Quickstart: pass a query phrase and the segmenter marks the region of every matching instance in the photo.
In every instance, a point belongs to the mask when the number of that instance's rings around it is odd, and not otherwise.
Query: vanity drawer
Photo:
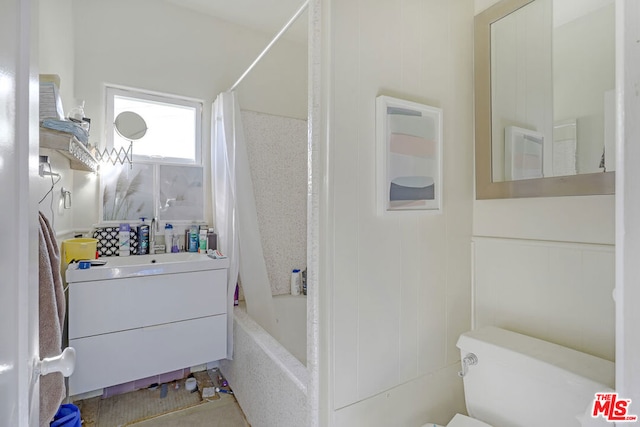
[[[74,372],[69,379],[69,394],[74,395],[163,373],[221,359],[226,357],[226,314],[166,324],[71,340],[68,344],[76,349],[77,358]]]
[[[182,273],[96,281],[71,283],[69,287],[69,338],[72,339],[191,319],[226,313],[227,300],[227,269]]]

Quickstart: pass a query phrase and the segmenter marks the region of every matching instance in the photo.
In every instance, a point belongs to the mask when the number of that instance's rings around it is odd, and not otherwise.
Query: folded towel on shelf
[[[75,122],[67,120],[46,119],[42,121],[42,126],[51,129],[68,133],[73,134],[78,140],[84,144],[88,144],[89,136],[88,132],[79,124]]]
[[[39,213],[40,228],[39,233],[39,352],[41,358],[57,356],[61,354],[62,340],[62,335],[66,310],[66,304],[62,280],[60,272],[60,254],[54,232],[47,219],[43,214]],[[40,427],[49,426],[66,394],[63,375],[59,372],[55,372],[40,377]]]

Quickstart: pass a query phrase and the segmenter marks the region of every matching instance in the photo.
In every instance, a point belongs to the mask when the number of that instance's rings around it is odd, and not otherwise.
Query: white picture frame
[[[539,132],[515,126],[507,126],[505,129],[505,180],[508,181],[543,178],[544,148],[544,135]]]
[[[442,109],[414,102],[382,95],[376,98],[376,167],[377,211],[379,215],[391,215],[410,212],[421,212],[438,213],[442,211],[443,166],[442,153],[443,140],[442,131]]]

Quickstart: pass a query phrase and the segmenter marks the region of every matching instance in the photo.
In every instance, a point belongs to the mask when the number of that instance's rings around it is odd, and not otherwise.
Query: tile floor
[[[156,390],[144,389],[105,398],[99,397],[74,402],[80,409],[84,427],[119,427],[123,426],[146,427],[184,426],[233,427],[250,427],[234,396],[230,394],[218,393],[214,397],[201,398],[202,390],[214,384],[208,371],[194,373],[198,384],[198,392],[189,393],[184,386],[184,379],[168,383],[163,398],[161,396],[161,388]]]
[[[219,400],[207,402],[182,410],[137,423],[129,424],[133,427],[173,427],[178,426],[201,427],[250,427],[234,397],[230,395],[223,395]]]

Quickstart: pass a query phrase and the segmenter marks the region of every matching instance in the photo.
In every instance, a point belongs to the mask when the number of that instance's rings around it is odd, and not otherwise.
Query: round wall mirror
[[[137,140],[141,138],[146,134],[147,128],[145,120],[137,113],[129,111],[119,113],[114,122],[116,131],[119,135],[128,140]]]

